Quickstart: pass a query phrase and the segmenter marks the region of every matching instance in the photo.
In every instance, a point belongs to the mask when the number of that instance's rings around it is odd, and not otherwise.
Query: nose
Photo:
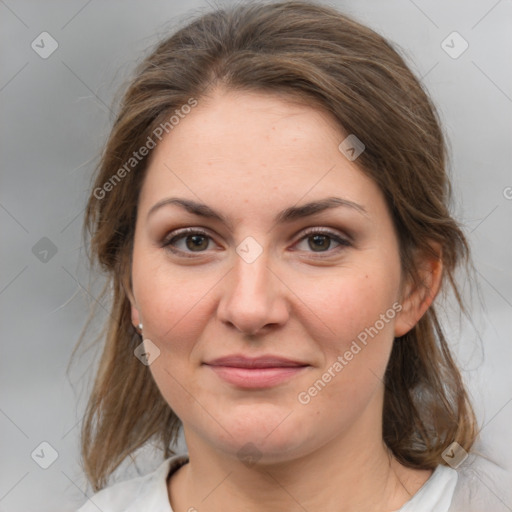
[[[222,296],[219,301],[217,311],[218,317],[221,321],[244,334],[251,335],[260,334],[272,326],[276,328],[285,324],[289,316],[289,310],[287,298],[287,287],[276,271],[270,268],[267,253],[263,252],[256,260],[250,263],[235,254],[233,267],[223,279],[221,289]]]

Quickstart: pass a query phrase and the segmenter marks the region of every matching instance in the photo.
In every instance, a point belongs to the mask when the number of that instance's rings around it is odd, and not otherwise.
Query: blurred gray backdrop
[[[0,511],[75,511],[91,494],[80,465],[78,438],[85,402],[92,380],[91,366],[98,356],[96,349],[81,352],[78,362],[66,373],[71,354],[91,306],[96,303],[98,283],[91,283],[81,239],[81,226],[91,175],[113,119],[112,104],[116,91],[149,48],[197,10],[210,8],[207,2],[90,0],[56,1],[0,0],[0,129],[1,161],[0,218],[3,240],[1,245],[0,304],[2,337],[0,367]],[[446,327],[452,334],[452,345],[476,405],[482,432],[482,450],[501,466],[512,470],[512,340],[512,271],[512,143],[512,2],[508,0],[387,0],[341,0],[328,2],[394,41],[437,103],[451,147],[455,213],[464,225],[473,248],[480,294],[469,322],[446,309]],[[150,448],[141,451],[138,466],[121,466],[119,478],[154,469],[158,454]],[[108,312],[99,303],[94,323],[99,329]]]

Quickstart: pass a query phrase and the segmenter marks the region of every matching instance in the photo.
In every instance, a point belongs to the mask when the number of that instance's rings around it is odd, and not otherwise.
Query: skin
[[[133,325],[143,324],[143,337],[152,341],[161,351],[149,368],[163,396],[182,421],[190,462],[173,474],[168,483],[170,502],[175,512],[242,510],[246,511],[321,510],[341,512],[397,510],[426,482],[432,471],[405,468],[390,455],[382,440],[383,377],[394,339],[410,330],[429,307],[440,286],[441,264],[438,259],[421,261],[430,292],[414,288],[402,278],[397,236],[383,196],[378,186],[340,152],[338,146],[345,136],[330,114],[273,95],[217,89],[180,122],[153,152],[139,200],[133,253],[131,302]],[[242,389],[224,381],[202,362],[236,352],[248,355],[276,354],[308,363],[307,369],[284,382],[267,389]],[[395,302],[403,307],[307,405],[298,402],[298,393],[308,390],[366,328],[374,324]],[[365,213],[349,207],[338,207],[287,223],[273,224],[274,217],[283,209],[332,196],[342,197],[364,207]],[[203,202],[231,221],[231,226],[190,213],[176,205],[165,205],[148,214],[153,205],[172,196]],[[164,245],[180,227],[203,228],[210,238],[197,238],[198,250],[187,236],[173,243],[187,255],[174,253]],[[249,264],[235,250],[248,237],[254,237],[263,252]],[[345,239],[351,235],[351,245],[341,245],[332,238],[316,240],[304,232],[310,228],[324,228]],[[248,442],[259,449],[260,460],[247,466],[236,454]]]

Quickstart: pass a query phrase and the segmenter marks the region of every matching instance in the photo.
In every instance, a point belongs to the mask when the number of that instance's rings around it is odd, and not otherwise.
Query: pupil
[[[192,235],[188,237],[187,238],[187,248],[191,250],[198,249],[205,248],[207,247],[201,247],[201,242],[202,240],[204,246],[204,242],[207,238],[202,235]],[[189,243],[190,240],[193,240],[193,243]]]
[[[329,244],[329,238],[325,235],[313,235],[312,237],[315,242],[316,243],[319,239],[324,242],[324,244],[319,246],[320,245],[315,246],[318,248],[318,247],[323,248],[328,248]],[[315,248],[313,247],[312,247],[313,249]]]

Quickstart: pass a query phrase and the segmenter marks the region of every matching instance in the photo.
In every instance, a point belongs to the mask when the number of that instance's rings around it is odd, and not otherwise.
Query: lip
[[[250,358],[242,355],[232,355],[215,359],[204,364],[209,367],[221,378],[229,383],[242,388],[262,388],[271,387],[281,383],[303,372],[309,365],[305,363],[278,356],[266,355],[254,358]]]
[[[266,368],[289,367],[307,366],[307,363],[287,358],[282,356],[270,355],[266,354],[258,357],[248,357],[242,354],[234,354],[214,359],[205,363],[212,366],[224,366],[240,368]]]

